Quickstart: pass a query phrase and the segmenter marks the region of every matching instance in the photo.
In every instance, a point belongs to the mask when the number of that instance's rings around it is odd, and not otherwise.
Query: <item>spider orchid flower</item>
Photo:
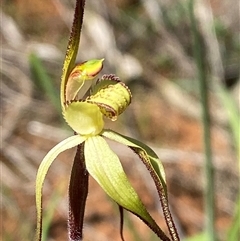
[[[67,123],[73,130],[75,134],[62,141],[50,150],[42,161],[37,172],[36,183],[37,232],[36,233],[36,240],[40,241],[42,237],[42,191],[45,178],[49,168],[58,155],[64,151],[71,148],[77,147],[77,151],[73,163],[69,187],[69,215],[68,224],[69,240],[74,241],[80,241],[83,237],[83,224],[85,207],[88,191],[88,180],[90,175],[94,178],[110,198],[116,202],[119,206],[121,219],[120,226],[120,234],[123,241],[123,209],[128,210],[139,218],[154,231],[159,238],[164,241],[179,240],[177,232],[172,219],[168,204],[167,191],[164,169],[156,154],[147,146],[137,140],[125,136],[111,130],[104,129],[104,118],[108,118],[115,121],[122,112],[127,108],[131,101],[131,93],[127,86],[117,77],[111,74],[102,76],[94,85],[92,81],[102,69],[103,65],[103,59],[97,59],[84,62],[75,66],[75,62],[78,49],[83,18],[84,2],[86,1],[77,0],[73,24],[63,68],[63,72],[61,80],[61,103],[63,116]],[[156,186],[162,206],[163,211],[170,234],[170,238],[164,233],[149,213],[136,192],[130,183],[123,169],[120,161],[118,157],[110,148],[105,139],[110,139],[129,147],[138,155],[150,174]],[[86,95],[86,91],[91,87],[90,94]]]

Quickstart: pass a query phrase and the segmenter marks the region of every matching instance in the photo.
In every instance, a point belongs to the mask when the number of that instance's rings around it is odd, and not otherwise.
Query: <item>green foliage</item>
[[[228,239],[228,241],[234,241],[239,240],[240,236],[240,228],[239,224],[240,216],[240,193],[238,196],[238,200],[236,202],[235,213],[233,219],[232,224],[228,231],[227,235]]]
[[[239,169],[240,171],[240,123],[240,115],[239,110],[235,101],[226,88],[222,86],[219,86],[219,95],[222,101],[223,106],[224,106],[228,116],[229,124],[231,130],[234,143],[234,144],[238,158],[237,157],[238,161]]]
[[[237,156],[238,167],[239,173],[240,175],[240,115],[239,110],[235,101],[226,88],[222,86],[218,86],[219,94],[219,96],[222,101],[223,106],[224,106],[227,113],[230,129],[231,129],[233,142]],[[238,195],[236,202],[234,215],[232,223],[227,233],[228,241],[234,241],[239,239],[240,235],[240,229],[239,225],[240,215],[240,189]]]
[[[193,49],[197,70],[197,75],[199,83],[199,87],[201,99],[202,114],[203,134],[203,142],[205,158],[205,179],[206,177],[205,193],[204,197],[205,201],[205,215],[206,223],[205,221],[207,240],[212,241],[216,241],[215,222],[215,201],[214,178],[214,170],[212,157],[211,134],[211,121],[209,105],[209,82],[207,76],[205,65],[205,61],[203,51],[202,43],[197,22],[194,13],[194,6],[195,1],[189,0],[189,15],[190,19],[193,38]]]
[[[208,234],[206,233],[200,233],[198,234],[197,234],[188,238],[187,238],[182,241],[207,241],[208,239]]]
[[[61,111],[61,107],[59,101],[59,95],[57,90],[55,86],[54,85],[53,81],[47,73],[41,61],[37,55],[33,53],[32,52],[29,56],[29,62],[32,75],[35,83],[36,83],[37,87],[39,87],[42,92],[46,94],[59,113],[60,115]]]

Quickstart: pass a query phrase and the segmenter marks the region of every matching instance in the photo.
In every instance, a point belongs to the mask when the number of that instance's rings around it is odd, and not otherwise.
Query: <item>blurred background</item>
[[[79,54],[77,61],[81,62],[93,58],[105,58],[102,73],[116,73],[130,88],[133,95],[132,103],[116,123],[107,121],[106,126],[147,143],[156,151],[163,163],[166,172],[171,210],[182,240],[204,240],[204,191],[206,180],[204,172],[204,156],[200,90],[198,77],[199,69],[195,63],[197,58],[203,62],[202,74],[207,79],[211,120],[211,137],[215,178],[216,215],[215,222],[219,241],[229,240],[239,220],[236,219],[237,199],[239,191],[239,62],[240,46],[239,35],[240,25],[238,0],[225,1],[211,0],[195,1],[194,12],[196,19],[202,57],[194,55],[193,27],[190,17],[189,0],[87,0]],[[60,76],[73,16],[75,2],[71,0],[2,0],[1,5],[1,96],[1,220],[1,239],[5,241],[24,241],[33,240],[35,229],[36,215],[34,194],[36,171],[43,157],[54,145],[73,133],[62,120],[59,99]],[[44,240],[67,240],[67,216],[68,212],[67,193],[71,168],[75,150],[69,150],[59,156],[48,173],[44,188]],[[118,208],[104,193],[94,180],[90,179],[90,186],[85,218],[84,240],[99,241],[120,241]],[[163,230],[167,231],[158,198],[153,184],[140,160],[127,149],[115,143],[110,143],[120,158],[128,176],[144,202]],[[124,232],[127,241],[158,240],[155,235],[136,218],[126,213]]]

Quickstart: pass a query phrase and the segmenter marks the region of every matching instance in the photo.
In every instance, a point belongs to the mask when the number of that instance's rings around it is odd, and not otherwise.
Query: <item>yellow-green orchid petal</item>
[[[95,179],[107,194],[117,203],[125,209],[130,211],[136,215],[146,223],[151,228],[157,233],[163,233],[162,231],[150,215],[141,201],[138,195],[135,191],[132,186],[129,182],[118,157],[109,147],[105,140],[100,136],[96,136],[86,139],[84,149],[86,167],[91,176]]]
[[[149,147],[143,143],[137,140],[120,134],[111,130],[104,130],[102,134],[101,135],[117,142],[130,147],[137,148],[142,151],[143,151],[145,156],[147,160],[159,177],[164,187],[165,193],[166,191],[166,178],[164,168],[156,153]]]
[[[93,136],[99,134],[102,130],[104,125],[103,116],[98,106],[97,105],[85,102],[75,101],[77,102],[74,102],[70,103],[63,113],[65,119],[68,124],[74,131],[80,135],[89,136]]]
[[[97,60],[99,59],[93,59],[95,60],[90,60],[80,64],[74,67],[68,78],[66,85],[66,102],[74,100],[78,95],[78,100],[79,98],[80,100],[90,87],[92,83],[92,81],[101,70],[103,66],[103,59]]]
[[[80,39],[80,35],[82,26],[84,10],[85,2],[85,0],[77,0],[76,3],[74,18],[73,22],[72,29],[68,44],[66,55],[63,66],[63,70],[61,78],[61,91],[60,89],[61,105],[63,110],[66,109],[64,105],[66,101],[66,91],[65,91],[68,78],[69,75],[73,68],[75,64],[76,56],[77,56]]]
[[[131,101],[131,93],[127,86],[122,82],[121,82],[119,78],[114,75],[104,75],[101,79],[93,88],[91,94],[86,100],[87,102],[94,103],[99,106],[99,107],[101,111],[104,115],[112,120],[116,120],[119,115],[127,108]]]
[[[104,130],[101,135],[110,139],[128,146],[139,156],[147,168],[151,175],[156,186],[158,192],[162,207],[164,216],[168,227],[169,232],[173,240],[179,240],[178,234],[172,218],[171,213],[169,208],[167,190],[165,174],[163,166],[157,155],[155,153],[151,148],[137,140],[120,134],[110,130]]]
[[[40,241],[41,239],[42,227],[42,191],[44,180],[49,168],[57,156],[61,153],[66,150],[74,147],[80,144],[86,140],[86,137],[76,135],[68,138],[64,140],[51,149],[42,161],[38,169],[36,180],[36,190],[35,188],[36,194],[36,198],[37,218],[37,226],[36,241]]]

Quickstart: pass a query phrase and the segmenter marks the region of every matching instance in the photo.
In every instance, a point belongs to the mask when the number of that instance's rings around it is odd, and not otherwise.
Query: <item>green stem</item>
[[[211,125],[209,109],[208,83],[204,64],[203,47],[202,49],[203,44],[200,37],[197,27],[196,20],[194,14],[194,0],[190,0],[189,4],[191,27],[194,40],[193,47],[195,60],[197,68],[197,72],[200,85],[200,89],[202,110],[203,137],[205,156],[205,176],[207,180],[205,190],[205,201],[206,223],[206,228],[207,236],[209,241],[215,241],[216,239],[215,227],[214,226],[215,215],[214,208],[215,210],[214,189],[214,170],[212,160],[211,137]]]

